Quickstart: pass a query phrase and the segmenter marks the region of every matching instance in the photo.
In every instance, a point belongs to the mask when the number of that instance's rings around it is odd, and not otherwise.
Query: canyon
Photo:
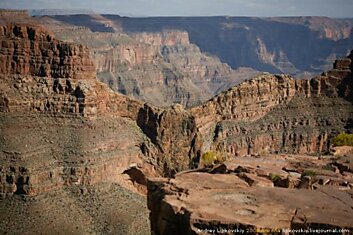
[[[200,141],[193,117],[178,106],[162,109],[150,105],[113,92],[108,86],[96,80],[96,72],[87,47],[57,40],[53,35],[28,16],[24,16],[13,18],[12,11],[0,14],[1,75],[0,98],[0,128],[1,132],[0,143],[0,187],[2,215],[0,229],[3,233],[9,230],[21,233],[31,233],[50,232],[52,227],[68,229],[67,233],[76,233],[76,223],[86,227],[80,233],[102,233],[107,223],[116,225],[112,232],[124,234],[145,234],[149,223],[135,215],[146,213],[142,216],[147,219],[147,210],[140,195],[135,189],[125,171],[131,168],[146,172],[150,175],[168,175],[172,172],[188,169],[195,163],[194,159],[199,157]],[[106,207],[111,206],[113,197],[108,192],[115,194],[120,199],[112,203],[122,209],[121,215],[131,208],[131,219],[122,216],[114,217],[98,204],[96,209],[90,207],[90,203],[105,203]],[[26,217],[19,208],[27,208],[26,211],[43,211],[43,217],[36,217],[36,212]],[[79,221],[58,216],[63,213],[68,213],[73,216],[85,214]],[[21,218],[25,221],[22,227],[12,224],[13,218]],[[61,203],[66,202],[75,207],[72,215],[69,208],[63,208]],[[124,200],[138,202],[135,207],[128,207],[129,202],[119,207]],[[17,195],[26,198],[35,198],[36,202],[20,200],[13,204],[18,199]],[[120,190],[122,184],[131,189],[126,193]],[[56,197],[58,202],[47,208],[47,204]],[[34,219],[38,222],[38,227],[33,227],[30,221]],[[96,199],[102,196],[102,202]]]
[[[287,73],[299,78],[305,77],[309,78],[331,68],[332,64],[336,58],[345,56],[351,49],[353,45],[352,29],[353,25],[352,19],[333,19],[325,17],[270,17],[266,18],[256,17],[234,17],[226,16],[204,17],[142,17],[136,18],[122,17],[115,15],[99,15],[99,19],[94,15],[60,15],[51,17],[55,20],[69,24],[87,27],[96,32],[113,32],[138,33],[142,32],[157,33],[166,30],[178,30],[187,32],[191,42],[200,48],[202,52],[215,56],[235,69],[247,67],[260,71],[275,73]]]
[[[287,17],[267,18],[245,17],[159,17],[137,18],[122,17],[115,15],[83,14],[69,15],[37,16],[38,19],[55,33],[56,37],[65,41],[83,44],[90,48],[92,57],[95,63],[98,78],[114,90],[123,94],[163,107],[178,103],[188,108],[199,105],[223,91],[264,72],[289,74],[298,79],[308,79],[330,68],[336,58],[345,56],[353,46],[353,39],[352,35],[353,21],[349,19],[333,19],[322,17]]]
[[[333,69],[309,80],[296,80],[287,75],[263,75],[245,82],[215,97],[211,100],[191,110],[195,117],[198,126],[205,140],[209,140],[209,143],[204,145],[208,149],[227,152],[233,155],[240,156],[247,154],[264,152],[315,153],[327,153],[331,144],[330,140],[336,135],[346,131],[350,132],[352,127],[352,86],[351,61],[353,56],[352,52],[348,58],[336,61]]]
[[[186,171],[176,174],[174,178],[148,178],[148,206],[150,210],[151,229],[153,234],[255,234],[263,233],[278,234],[314,233],[319,232],[343,234],[350,234],[353,228],[352,217],[352,192],[353,186],[352,167],[353,147],[347,147],[332,149],[331,139],[339,132],[352,132],[353,102],[352,86],[353,50],[348,57],[335,61],[333,69],[309,80],[295,80],[287,75],[263,75],[245,82],[220,94],[202,105],[191,109],[204,140],[203,144],[204,151],[210,150],[229,153],[229,159],[222,163],[212,167]]]
[[[351,220],[352,210],[345,205],[351,205],[352,185],[351,151],[335,156],[331,155],[332,139],[341,132],[353,133],[353,51],[346,57],[335,61],[332,69],[307,80],[299,80],[290,75],[262,73],[247,68],[244,77],[235,76],[242,71],[236,71],[216,58],[205,54],[192,41],[192,34],[183,29],[154,32],[124,33],[124,24],[105,16],[95,16],[95,26],[83,24],[92,16],[66,17],[31,17],[22,11],[0,11],[0,206],[0,232],[29,233],[100,234],[104,233],[123,234],[148,234],[151,230],[156,234],[199,234],[206,229],[257,229],[302,228],[312,225],[319,227],[352,229]],[[209,169],[202,168],[202,154],[208,151],[217,151],[227,155],[228,161]],[[346,31],[320,34],[338,42],[348,35]],[[239,216],[236,221],[230,209],[219,211],[227,202],[236,205]],[[254,223],[259,214],[269,219]],[[60,19],[75,19],[76,26]],[[130,81],[118,81],[119,76],[130,77]],[[263,213],[275,209],[277,217]],[[323,208],[325,217],[316,212],[318,207]],[[163,90],[159,97],[146,96]],[[319,204],[312,203],[312,198],[323,199]],[[293,203],[283,202],[282,197],[293,199]],[[102,27],[106,28],[105,33],[95,32]],[[248,72],[256,74],[255,78],[248,78]],[[336,213],[326,205],[335,205]],[[255,209],[256,205],[272,205]],[[295,202],[295,195],[300,195],[300,200]],[[283,214],[283,222],[277,222]],[[315,172],[314,176],[304,172]]]
[[[201,52],[200,48],[190,42],[188,32],[180,30],[164,30],[160,32],[140,32],[128,34],[121,31],[119,23],[109,21],[101,16],[95,16],[96,21],[109,25],[113,28],[115,32],[95,31],[96,26],[87,27],[83,18],[80,26],[70,24],[47,17],[40,18],[42,24],[51,29],[58,38],[65,41],[79,43],[88,46],[95,64],[98,79],[107,84],[113,90],[140,100],[143,100],[160,107],[166,107],[176,103],[189,107],[197,105],[211,98],[217,94],[261,72],[248,68],[240,68],[236,70],[231,69],[227,64],[221,63],[219,59]]]

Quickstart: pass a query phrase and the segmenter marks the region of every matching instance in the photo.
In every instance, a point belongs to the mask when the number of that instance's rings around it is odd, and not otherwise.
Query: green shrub
[[[311,170],[307,170],[302,173],[302,177],[307,176],[314,177],[316,174],[317,173]]]
[[[353,134],[342,133],[338,135],[333,139],[333,145],[336,146],[353,146]]]
[[[280,175],[270,173],[269,177],[272,182],[275,182],[281,180],[281,176],[278,176]]]
[[[225,154],[217,152],[211,151],[206,151],[202,156],[202,160],[205,166],[208,167],[212,166],[219,163],[223,163],[227,158]]]

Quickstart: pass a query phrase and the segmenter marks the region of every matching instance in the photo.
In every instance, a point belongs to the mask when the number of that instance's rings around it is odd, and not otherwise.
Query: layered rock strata
[[[351,218],[353,211],[349,205],[352,205],[353,185],[352,171],[348,168],[336,167],[341,163],[333,158],[316,158],[311,156],[285,155],[259,155],[255,156],[238,157],[207,171],[203,170],[185,172],[177,175],[175,179],[155,178],[148,181],[148,206],[151,211],[150,217],[152,233],[157,235],[168,234],[250,234],[268,233],[272,234],[311,233],[318,231],[329,233],[350,234],[353,230],[353,224]],[[353,156],[345,156],[346,166],[351,165],[346,161]]]
[[[209,149],[222,151],[241,156],[245,154],[271,152],[312,153],[328,151],[332,137],[343,131],[348,132],[352,131],[353,108],[352,103],[352,61],[353,53],[348,57],[336,61],[332,70],[310,80],[296,80],[286,75],[263,75],[245,82],[215,97],[202,105],[195,107],[190,110],[196,118],[196,122],[204,138],[204,143],[205,150]]]
[[[73,45],[60,42],[54,39],[53,34],[48,33],[40,27],[32,27],[29,25],[5,25],[0,28],[1,46],[1,62],[0,73],[5,75],[12,74],[29,74],[35,76],[62,78],[74,77],[77,79],[91,79],[95,77],[93,62],[89,58],[89,51],[85,47],[78,45]]]
[[[149,163],[161,174],[170,176],[179,171],[197,166],[202,143],[197,127],[202,133],[204,146],[203,150],[215,150],[237,155],[264,152],[311,152],[315,153],[327,150],[333,136],[339,132],[351,130],[352,110],[351,62],[352,56],[336,61],[334,69],[308,81],[297,81],[286,75],[264,75],[245,82],[223,93],[202,105],[185,112],[179,105],[166,109],[157,108],[112,92],[103,84],[96,81],[94,77],[95,69],[89,57],[87,48],[63,43],[55,39],[50,33],[46,34],[34,21],[30,25],[16,24],[3,24],[1,41],[3,46],[1,56],[5,62],[2,67],[2,80],[0,100],[0,107],[3,117],[3,133],[12,132],[16,129],[11,120],[18,115],[21,122],[26,122],[26,118],[21,117],[31,114],[37,118],[45,117],[44,124],[39,124],[38,135],[42,137],[41,131],[47,124],[60,123],[57,119],[62,120],[62,129],[66,130],[64,117],[68,117],[73,130],[80,128],[80,120],[87,121],[87,130],[73,134],[66,140],[67,136],[63,137],[64,143],[72,138],[81,140],[83,146],[55,144],[52,151],[59,152],[63,149],[91,149],[91,143],[96,136],[88,130],[99,126],[105,130],[100,123],[116,123],[108,132],[112,134],[108,138],[119,138],[120,134],[114,133],[126,123],[132,124],[125,130],[134,136],[127,146],[135,151],[121,167],[118,163],[109,170],[106,176],[113,175],[114,167],[127,170],[129,163]],[[14,140],[8,140],[4,133],[4,164],[2,181],[6,192],[27,192],[23,184],[30,185],[27,173],[26,163],[12,169],[10,159],[20,160],[24,151],[18,143],[29,141],[27,146],[40,146],[45,139],[35,144],[40,138],[27,140],[24,136]],[[98,148],[97,151],[111,151],[112,160],[121,147],[116,140],[111,147]],[[75,182],[87,182],[83,177],[89,170],[84,168]],[[60,187],[65,184],[65,175],[53,180]],[[28,121],[28,130],[35,129],[35,122]],[[87,141],[82,139],[81,135],[92,136]],[[8,146],[15,146],[18,150],[8,150]],[[127,138],[123,137],[121,145],[125,145]],[[84,165],[92,160],[80,160]],[[54,175],[47,173],[48,180]],[[48,136],[54,135],[48,129]],[[70,175],[76,175],[74,169]],[[66,128],[70,133],[71,127]],[[72,162],[78,164],[77,159]],[[74,157],[76,153],[68,156]]]
[[[159,174],[168,175],[188,168],[195,163],[200,153],[200,141],[197,137],[196,125],[192,116],[182,109],[174,108],[163,110],[115,93],[95,78],[95,68],[89,54],[87,47],[59,41],[52,34],[45,31],[34,21],[30,21],[25,24],[16,22],[7,15],[0,15],[0,42],[1,46],[0,55],[1,60],[0,75],[1,82],[0,89],[0,148],[0,195],[22,194],[35,195],[73,185],[91,185],[101,182],[121,182],[122,173],[132,165],[144,170],[146,168],[153,175]],[[179,149],[178,142],[183,143]]]
[[[338,57],[345,56],[353,46],[353,19],[332,19],[324,17],[279,17],[271,18],[249,17],[231,17],[227,16],[213,17],[159,17],[137,18],[122,17],[111,15],[104,15],[107,19],[120,23],[124,32],[160,32],[164,29],[173,29],[184,30],[189,33],[190,41],[198,46],[204,52],[215,55],[234,69],[241,67],[250,67],[257,70],[273,73],[288,73],[296,77],[304,77],[309,78],[323,71],[330,69],[332,62]],[[76,17],[72,15],[71,20]]]
[[[58,38],[67,41],[81,43],[89,47],[96,66],[97,74],[99,80],[109,85],[114,91],[140,99],[162,107],[171,105],[175,103],[181,104],[185,107],[195,106],[207,100],[220,92],[237,84],[245,79],[259,74],[259,72],[248,68],[233,70],[227,65],[222,63],[216,58],[205,54],[194,44],[190,43],[188,32],[179,30],[164,30],[160,32],[151,33],[143,32],[126,34],[119,32],[111,33],[93,32],[86,28],[74,26],[69,26],[50,18],[40,18],[45,26],[52,29]]]
[[[160,155],[159,155],[149,151],[148,146],[142,146],[142,150],[149,158],[154,160],[153,164],[166,176],[172,177],[176,173],[185,170],[195,168],[198,166],[201,154],[202,140],[197,128],[194,117],[189,112],[185,111],[181,105],[176,105],[162,111],[156,111],[150,105],[145,105],[144,108],[140,110],[137,123],[144,132],[152,141],[161,153]],[[188,160],[184,160],[187,155]]]

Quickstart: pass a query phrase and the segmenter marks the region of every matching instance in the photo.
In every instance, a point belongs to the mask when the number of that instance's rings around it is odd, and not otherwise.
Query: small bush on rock
[[[333,139],[333,145],[336,146],[353,146],[353,134],[342,133],[338,135]]]
[[[206,151],[202,156],[202,161],[205,167],[210,167],[217,164],[222,163],[227,160],[227,156],[225,154],[213,151]]]
[[[272,182],[276,182],[280,180],[281,180],[281,176],[279,175],[270,173],[269,177]]]
[[[311,170],[307,170],[302,173],[302,177],[309,176],[310,177],[314,177],[316,174],[316,172]]]

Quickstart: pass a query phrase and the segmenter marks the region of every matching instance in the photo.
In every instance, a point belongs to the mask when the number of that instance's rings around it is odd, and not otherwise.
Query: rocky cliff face
[[[149,152],[148,146],[143,146],[142,150],[154,161],[154,165],[158,167],[165,175],[171,177],[178,172],[185,170],[194,168],[198,166],[201,154],[202,140],[200,135],[196,127],[195,119],[189,112],[185,111],[181,105],[175,105],[170,108],[163,110],[158,110],[146,104],[143,109],[140,110],[137,122],[140,127],[157,147],[160,150],[161,154],[159,155]],[[184,161],[186,157],[188,160]]]
[[[146,105],[142,102],[115,93],[95,79],[95,68],[86,47],[59,41],[51,34],[41,28],[37,22],[31,21],[25,24],[16,22],[16,20],[0,14],[0,42],[2,46],[0,52],[1,61],[0,80],[0,127],[1,131],[0,144],[1,149],[0,160],[0,195],[22,194],[36,195],[72,185],[81,186],[93,185],[102,182],[122,182],[122,173],[132,165],[154,174],[171,175],[178,171],[190,167],[200,153],[200,143],[197,139],[197,130],[193,117],[180,109],[162,110]],[[179,149],[178,142],[183,143]]]
[[[107,111],[108,102],[112,105],[114,99],[122,101],[126,98],[114,96],[105,87],[94,80],[95,69],[92,62],[89,58],[88,50],[82,46],[76,46],[59,42],[39,27],[34,25],[29,27],[24,25],[13,24],[9,26],[2,26],[4,32],[1,36],[2,46],[2,57],[8,66],[1,67],[1,127],[2,131],[1,178],[1,194],[8,194],[16,193],[34,195],[60,188],[65,185],[78,184],[89,184],[103,180],[113,180],[117,177],[118,169],[128,162],[121,164],[117,154],[130,156],[138,161],[138,147],[131,151],[122,150],[126,147],[127,142],[117,136],[109,136],[116,140],[113,144],[103,136],[111,132],[97,134],[94,130],[99,124],[79,117],[94,117]],[[103,150],[107,156],[101,162],[93,156]],[[113,128],[122,127],[124,122],[120,117],[119,121],[112,122]],[[132,139],[138,140],[142,137],[138,132],[134,132]],[[134,110],[138,109],[137,101]],[[104,126],[101,130],[108,130]],[[11,135],[17,136],[11,139]]]
[[[4,147],[3,158],[4,164],[2,181],[4,186],[4,192],[25,192],[33,195],[47,188],[39,186],[41,181],[50,181],[50,187],[61,187],[67,184],[81,184],[111,179],[115,169],[126,169],[130,163],[148,163],[160,174],[171,176],[177,172],[197,166],[203,142],[203,150],[213,149],[235,155],[264,152],[287,152],[310,153],[326,151],[333,136],[341,131],[350,131],[352,119],[352,56],[335,62],[334,69],[308,81],[297,81],[286,75],[262,75],[224,92],[202,105],[188,111],[176,106],[166,109],[157,108],[115,93],[109,90],[107,86],[95,80],[94,76],[95,70],[86,47],[61,42],[33,22],[29,25],[19,24],[2,24],[1,39],[2,46],[1,57],[6,62],[2,65],[0,105],[3,121]],[[190,46],[185,33],[167,32],[163,35],[137,35],[154,44],[165,42],[163,54],[156,53],[157,59],[174,60],[174,65],[190,74],[202,72],[207,73],[207,69],[195,70],[187,66],[194,63],[191,56],[181,58],[177,55],[186,46]],[[45,170],[43,178],[28,180],[26,171],[41,172],[41,164],[34,164],[30,157],[25,157],[32,151],[23,149],[23,143],[27,146],[52,146],[50,152],[65,152],[64,157],[54,155],[61,169],[54,165]],[[139,56],[129,45],[139,46],[133,38],[124,34],[96,35],[91,37],[101,37],[112,40],[105,45],[110,45],[114,38],[125,39],[128,43],[112,48],[130,52],[118,53],[117,61],[130,59],[126,66],[132,68],[143,64],[146,58],[151,58],[152,65],[154,56]],[[17,139],[9,140],[7,136],[17,130],[12,121],[17,119],[22,123],[28,123],[27,128],[37,135],[55,139],[48,143],[46,138],[27,138],[25,132],[19,132]],[[97,154],[101,151],[112,158],[102,162],[112,165],[101,165],[96,174],[86,165],[96,161],[90,154]],[[122,151],[122,156],[129,156],[127,162],[121,163],[116,156]],[[54,123],[58,123],[66,135],[54,135],[58,130]],[[122,137],[113,130],[125,130],[128,134]],[[12,168],[10,159],[16,159],[21,163]],[[175,78],[163,82],[172,83],[178,81],[179,77],[174,72]],[[101,146],[91,145],[96,137],[101,142]],[[102,133],[97,136],[94,133],[95,128],[102,128]],[[34,115],[33,121],[26,121],[25,115]],[[158,51],[160,47],[147,44],[146,48],[157,48],[154,52]],[[103,128],[101,123],[116,123]],[[44,157],[44,164],[52,164],[52,157],[47,163]],[[54,127],[45,131],[47,125],[54,125]],[[173,73],[165,68],[164,73]],[[92,45],[98,41],[86,39],[91,41]],[[111,144],[109,139],[117,139]],[[135,140],[126,142],[129,138]],[[43,150],[47,155],[49,150]],[[197,127],[202,135],[201,139]]]
[[[44,77],[49,76],[55,78],[59,77],[64,78],[75,77],[76,79],[93,78],[95,77],[93,62],[89,58],[89,51],[82,46],[79,46],[61,43],[53,39],[53,34],[45,33],[44,29],[37,27],[33,27],[26,25],[7,25],[0,28],[0,33],[2,49],[1,58],[2,62],[0,69],[0,74],[28,74],[34,76],[40,76]]]
[[[297,81],[287,75],[275,75],[265,74],[225,91],[202,105],[186,110],[180,104],[167,108],[159,108],[114,92],[105,84],[95,80],[96,69],[87,47],[60,41],[27,16],[18,21],[8,12],[0,14],[0,57],[2,62],[0,71],[0,196],[21,195],[28,203],[15,201],[20,197],[10,197],[0,201],[0,209],[6,211],[0,215],[0,230],[13,227],[9,214],[16,213],[33,227],[33,221],[21,213],[29,208],[29,215],[43,212],[44,218],[54,224],[56,229],[77,228],[75,218],[79,218],[85,233],[105,233],[118,231],[120,226],[107,227],[107,223],[116,225],[117,217],[110,205],[119,206],[122,199],[132,200],[130,196],[122,197],[118,184],[133,187],[124,180],[128,177],[137,184],[143,184],[147,181],[145,176],[176,176],[176,180],[151,181],[149,201],[153,229],[158,234],[181,234],[176,228],[188,229],[184,234],[210,225],[219,228],[213,222],[205,221],[210,211],[202,211],[201,217],[194,217],[195,210],[184,209],[203,198],[224,199],[241,206],[240,214],[242,221],[231,221],[222,225],[234,228],[234,224],[252,224],[248,229],[263,227],[261,223],[248,223],[249,215],[266,214],[270,208],[251,209],[247,203],[255,203],[254,196],[263,206],[272,202],[267,195],[274,195],[278,199],[286,197],[294,198],[294,190],[284,191],[273,189],[253,189],[250,185],[309,187],[314,186],[309,178],[297,176],[309,167],[335,169],[335,179],[319,178],[318,184],[351,187],[351,167],[347,158],[312,165],[309,158],[303,158],[304,166],[294,158],[292,164],[284,164],[278,155],[274,164],[257,159],[253,165],[237,163],[236,167],[220,166],[209,173],[225,172],[224,176],[208,178],[208,173],[176,175],[177,172],[198,167],[201,152],[210,149],[240,156],[266,152],[319,153],[327,150],[333,136],[341,131],[352,131],[353,110],[352,65],[353,55],[335,62],[334,69],[310,80]],[[100,61],[102,69],[108,73],[125,72],[139,68],[138,74],[143,75],[147,68],[154,68],[163,75],[156,81],[171,89],[180,89],[197,84],[195,75],[210,79],[214,90],[220,89],[217,79],[223,78],[216,71],[232,71],[216,59],[203,55],[196,46],[189,44],[185,32],[167,31],[163,34],[145,34],[132,36],[117,33],[95,34],[80,26],[80,33],[88,31],[87,35],[77,35],[70,25],[63,29],[60,22],[55,30],[62,30],[64,36],[74,42],[79,40],[95,49],[92,53],[96,63]],[[351,225],[344,203],[349,204],[348,195],[327,197],[327,192],[303,190],[303,203],[281,204],[273,208],[285,221],[281,224],[291,228],[307,226],[301,220],[308,218],[309,225],[316,224],[338,227],[347,227]],[[342,218],[338,223],[319,218],[307,211],[320,211],[309,199],[320,198],[320,209],[325,208],[325,213]],[[212,188],[216,184],[220,187],[229,188],[230,181],[236,195],[230,197]],[[211,215],[224,216],[213,212],[221,209],[227,217],[233,209],[217,204],[212,204]],[[65,213],[70,219],[64,223],[58,222],[52,214],[61,216]],[[286,211],[303,207],[303,213],[281,214],[284,207]],[[271,183],[269,168],[281,177]],[[333,204],[342,210],[336,213],[324,206]],[[145,209],[132,203],[126,211]],[[180,208],[178,201],[185,193],[189,195]],[[142,223],[138,216],[129,218],[129,222]],[[171,92],[170,97],[179,96],[188,92]],[[193,184],[194,177],[201,182],[202,189]],[[269,221],[262,221],[272,229],[275,225]],[[150,86],[155,87],[154,79],[139,82],[151,82]],[[117,195],[119,201],[103,195]],[[147,40],[150,44],[141,44],[138,40]],[[185,86],[174,86],[183,80]],[[130,79],[132,88],[137,80]],[[100,230],[93,229],[97,225],[104,227]],[[70,213],[65,209],[65,205],[70,205]],[[28,230],[19,228],[19,234]],[[105,58],[103,53],[113,53]],[[44,195],[54,195],[50,200]],[[209,205],[206,199],[202,205]],[[171,196],[164,200],[167,193]],[[158,67],[161,60],[164,64]]]
[[[159,32],[139,32],[126,34],[119,32],[112,33],[92,32],[87,28],[73,26],[69,27],[61,22],[62,18],[49,18],[45,17],[40,19],[49,28],[53,29],[56,35],[63,40],[73,42],[83,43],[91,49],[99,79],[110,86],[114,90],[154,104],[158,106],[168,106],[174,103],[178,103],[188,107],[202,103],[221,91],[237,84],[243,80],[259,73],[251,69],[232,70],[229,66],[220,62],[217,58],[209,56],[201,52],[197,46],[189,42],[189,34],[182,30],[163,30]]]
[[[304,25],[308,27],[313,30],[318,32],[321,38],[325,38],[337,41],[342,39],[346,39],[350,38],[352,32],[353,24],[352,20],[348,19],[343,19],[337,20],[325,17],[313,17],[307,16],[309,17],[277,17],[265,18],[271,21],[274,21],[286,23],[298,25]]]
[[[132,37],[136,39],[138,42],[143,43],[149,44],[157,46],[165,45],[166,46],[173,46],[179,44],[184,45],[188,45],[190,44],[189,37],[188,33],[185,31],[174,30],[170,30],[168,31],[164,31],[160,33],[149,33],[145,32],[132,34]]]
[[[106,14],[105,17],[115,22],[120,22],[124,31],[129,32],[159,32],[165,29],[175,29],[188,31],[191,42],[197,45],[202,51],[219,57],[221,61],[227,63],[234,69],[241,67],[250,67],[257,70],[273,73],[287,73],[298,76],[306,73],[317,74],[324,70],[328,70],[335,59],[346,55],[353,46],[352,30],[353,24],[351,19],[332,19],[321,17],[295,17],[273,18],[239,17],[172,17],[138,18],[125,18]]]
[[[257,78],[245,82],[223,93],[202,105],[191,110],[202,133],[206,142],[205,147],[238,155],[263,152],[287,152],[305,153],[324,152],[328,150],[331,137],[342,131],[352,131],[352,64],[352,52],[349,57],[335,62],[334,69],[310,80],[296,80],[286,75],[263,75]]]

